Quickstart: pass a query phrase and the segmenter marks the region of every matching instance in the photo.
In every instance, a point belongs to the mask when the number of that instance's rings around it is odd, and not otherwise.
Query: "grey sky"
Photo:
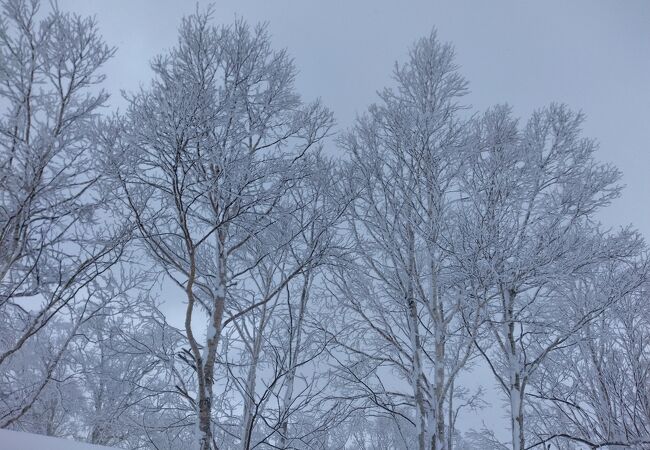
[[[347,126],[375,97],[375,91],[388,83],[393,61],[403,58],[410,43],[436,26],[441,39],[453,42],[462,72],[470,82],[472,92],[467,100],[478,110],[500,102],[509,102],[518,114],[527,115],[535,108],[553,101],[561,101],[586,112],[585,134],[601,142],[600,159],[616,164],[623,172],[626,188],[623,197],[604,213],[603,220],[608,225],[633,224],[650,238],[650,211],[647,207],[650,179],[647,173],[650,161],[650,0],[607,1],[423,1],[285,1],[215,1],[217,22],[229,23],[239,16],[251,22],[268,21],[274,44],[288,49],[300,71],[298,87],[306,98],[321,97],[334,111],[340,126]],[[174,45],[181,17],[194,11],[197,3],[190,1],[66,0],[61,2],[62,8],[96,16],[107,41],[120,49],[107,69],[110,91],[118,93],[121,88],[131,90],[149,79],[148,61],[156,54]],[[120,104],[115,95],[113,103]]]
[[[454,43],[461,71],[470,82],[468,101],[478,111],[496,103],[510,103],[518,115],[526,116],[534,109],[556,100],[586,112],[585,134],[601,142],[600,158],[617,166],[623,171],[626,188],[622,198],[606,211],[602,218],[610,226],[633,224],[650,239],[650,213],[648,197],[650,190],[650,85],[650,0],[607,1],[433,1],[291,1],[283,0],[233,1],[217,0],[214,20],[227,24],[239,16],[251,22],[268,21],[274,44],[288,49],[300,71],[297,88],[309,100],[319,96],[333,109],[340,126],[345,127],[376,98],[375,91],[389,84],[393,61],[403,59],[410,44],[436,26],[440,38]],[[117,55],[107,68],[109,89],[115,94],[112,103],[119,106],[119,89],[133,90],[150,78],[148,62],[154,55],[174,45],[181,17],[194,11],[194,1],[65,0],[60,4],[63,9],[96,16],[107,43],[118,47]],[[499,420],[489,414],[483,416],[491,426]]]

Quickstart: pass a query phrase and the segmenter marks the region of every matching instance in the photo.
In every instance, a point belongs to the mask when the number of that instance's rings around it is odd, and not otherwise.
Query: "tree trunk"
[[[212,389],[204,385],[199,391],[199,446],[200,450],[212,450],[212,443],[213,439],[211,427],[211,407]]]
[[[431,441],[431,450],[445,450],[445,419],[444,404],[446,395],[445,392],[445,340],[446,336],[445,323],[445,311],[438,294],[438,288],[437,269],[432,255],[430,267],[431,273],[431,292],[433,309],[431,313],[435,328],[434,333],[435,357],[434,382],[432,404],[433,412],[433,435]]]
[[[251,366],[249,369],[246,382],[245,393],[246,397],[244,402],[244,406],[242,422],[242,450],[249,450],[251,445],[252,435],[254,424],[255,412],[254,410],[256,406],[255,401],[255,395],[258,363],[261,350],[262,336],[264,326],[266,310],[265,304],[262,311],[262,317],[255,338],[253,345],[253,352],[251,356]]]
[[[455,381],[453,378],[450,382],[450,386],[448,390],[449,401],[448,402],[448,408],[447,415],[448,413],[447,434],[447,445],[446,450],[453,450],[453,438],[455,426],[454,407],[454,403]]]
[[[435,345],[436,365],[434,375],[434,390],[432,402],[434,410],[433,412],[435,425],[434,434],[432,438],[431,447],[432,450],[445,450],[445,416],[444,409],[445,395],[444,391],[445,377],[445,368],[444,363],[445,351],[442,331],[436,330],[435,335],[436,341]]]
[[[413,277],[415,276],[416,267],[415,256],[415,240],[413,231],[411,227],[407,225],[406,234],[408,246],[408,267],[406,276],[407,282],[406,300],[408,311],[409,331],[412,349],[412,369],[411,379],[414,396],[416,419],[416,430],[418,438],[418,446],[419,450],[429,450],[427,443],[428,429],[424,394],[422,386],[423,378],[423,370],[421,358],[421,339],[419,331],[419,322]]]
[[[225,254],[223,250],[224,234],[219,232],[217,241],[219,246],[218,265],[218,277],[219,283],[214,301],[214,306],[208,327],[205,346],[202,354],[192,331],[193,310],[195,299],[193,289],[196,278],[196,261],[195,249],[192,245],[188,245],[188,251],[190,258],[190,268],[186,290],[188,302],[185,320],[185,329],[196,365],[198,392],[198,438],[200,450],[211,450],[215,448],[211,424],[214,375],[214,369],[224,313],[226,289],[226,265]]]
[[[518,350],[515,333],[514,309],[514,305],[516,293],[508,289],[504,290],[504,299],[506,306],[506,313],[504,319],[506,327],[509,364],[509,392],[512,438],[512,446],[513,450],[523,450],[525,446],[523,423],[524,417],[523,418],[524,378],[523,369],[521,360],[521,356]]]
[[[523,450],[525,447],[524,431],[523,424],[524,419],[523,408],[523,392],[519,386],[512,386],[510,393],[511,419],[512,436],[513,450]],[[520,378],[517,374],[516,379]]]
[[[278,448],[285,450],[288,445],[288,430],[289,412],[293,398],[293,393],[295,380],[296,370],[298,364],[302,340],[302,325],[306,312],[310,286],[311,282],[311,272],[308,270],[304,277],[303,285],[301,293],[300,306],[295,331],[296,335],[293,355],[291,355],[290,368],[287,374],[287,378],[285,394],[283,400],[283,406],[281,412],[281,418],[282,422],[279,429]],[[293,331],[292,329],[290,339],[293,339]]]

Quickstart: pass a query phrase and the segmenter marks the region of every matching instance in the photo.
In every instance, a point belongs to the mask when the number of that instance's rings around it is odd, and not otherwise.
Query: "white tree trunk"
[[[302,326],[306,312],[311,280],[310,272],[308,271],[305,276],[301,293],[300,306],[298,317],[295,328],[296,338],[295,336],[294,351],[290,363],[290,368],[287,374],[286,384],[286,388],[283,399],[283,404],[279,416],[283,419],[279,430],[280,434],[278,441],[278,447],[281,449],[286,449],[288,444],[288,424],[291,405],[293,401],[293,394],[297,367],[299,359],[302,342]],[[293,339],[293,331],[292,329],[290,339]]]

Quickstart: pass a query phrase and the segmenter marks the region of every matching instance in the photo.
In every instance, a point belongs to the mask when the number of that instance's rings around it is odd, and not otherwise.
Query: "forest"
[[[0,428],[61,437],[122,449],[507,450],[650,449],[650,327],[648,250],[641,234],[631,227],[606,228],[598,216],[623,191],[620,171],[596,159],[597,140],[583,135],[584,114],[553,102],[520,119],[506,103],[478,112],[464,101],[470,89],[456,62],[454,48],[434,31],[413,43],[405,59],[394,64],[391,82],[347,129],[338,130],[332,111],[319,100],[304,100],[295,86],[298,69],[288,51],[274,47],[267,27],[238,20],[220,24],[208,8],[182,18],[176,45],[150,61],[153,77],[138,90],[123,93],[127,108],[112,109],[103,67],[118,51],[102,38],[96,19],[67,12],[36,0],[2,0],[0,27]],[[490,406],[505,417],[506,429],[467,427],[464,420]]]

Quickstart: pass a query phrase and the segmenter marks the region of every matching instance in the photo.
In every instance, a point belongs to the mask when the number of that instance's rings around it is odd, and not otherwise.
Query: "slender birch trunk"
[[[504,300],[506,307],[504,320],[504,324],[506,328],[509,372],[508,383],[509,381],[508,392],[510,403],[511,428],[512,432],[512,446],[513,450],[523,450],[525,447],[525,440],[523,424],[524,420],[523,402],[524,394],[524,376],[520,359],[521,356],[517,347],[515,332],[514,307],[515,293],[507,289],[504,292]]]
[[[225,232],[221,231],[217,233],[218,253],[217,259],[218,265],[218,284],[214,301],[214,306],[208,326],[206,343],[204,353],[200,352],[192,330],[192,317],[195,299],[193,291],[196,275],[196,264],[194,250],[190,250],[190,269],[186,291],[188,302],[185,321],[185,329],[196,363],[198,383],[198,410],[199,446],[200,450],[212,450],[216,448],[212,431],[212,407],[214,376],[214,369],[223,320],[226,290],[226,261],[224,248]]]
[[[435,425],[434,434],[432,438],[431,447],[432,450],[445,450],[445,417],[444,408],[445,396],[444,387],[446,382],[445,375],[445,367],[444,363],[445,353],[444,333],[436,325],[435,338],[435,357],[436,362],[434,374],[434,389],[432,402],[433,404],[433,417]]]
[[[415,258],[415,239],[413,230],[410,224],[406,224],[406,230],[408,266],[406,277],[407,279],[406,300],[408,311],[409,331],[412,349],[412,368],[411,381],[414,394],[416,421],[416,431],[418,438],[418,446],[419,450],[428,450],[427,441],[427,412],[422,384],[423,380],[423,367],[421,357],[421,338],[419,330],[419,322],[413,277],[415,276],[416,265]]]
[[[262,345],[262,337],[265,326],[265,319],[267,308],[267,303],[262,306],[260,323],[256,331],[252,349],[251,360],[246,382],[244,408],[242,422],[242,450],[246,450],[250,449],[252,442],[252,434],[254,426],[255,408],[255,396],[257,376],[257,372]]]
[[[293,394],[296,372],[299,359],[302,342],[302,325],[306,313],[307,303],[309,299],[309,292],[311,281],[311,272],[308,270],[304,277],[300,301],[300,305],[296,327],[296,336],[293,353],[291,356],[290,367],[287,376],[286,387],[280,416],[282,420],[279,431],[278,448],[287,450],[289,441],[288,437],[289,413],[293,399]]]

